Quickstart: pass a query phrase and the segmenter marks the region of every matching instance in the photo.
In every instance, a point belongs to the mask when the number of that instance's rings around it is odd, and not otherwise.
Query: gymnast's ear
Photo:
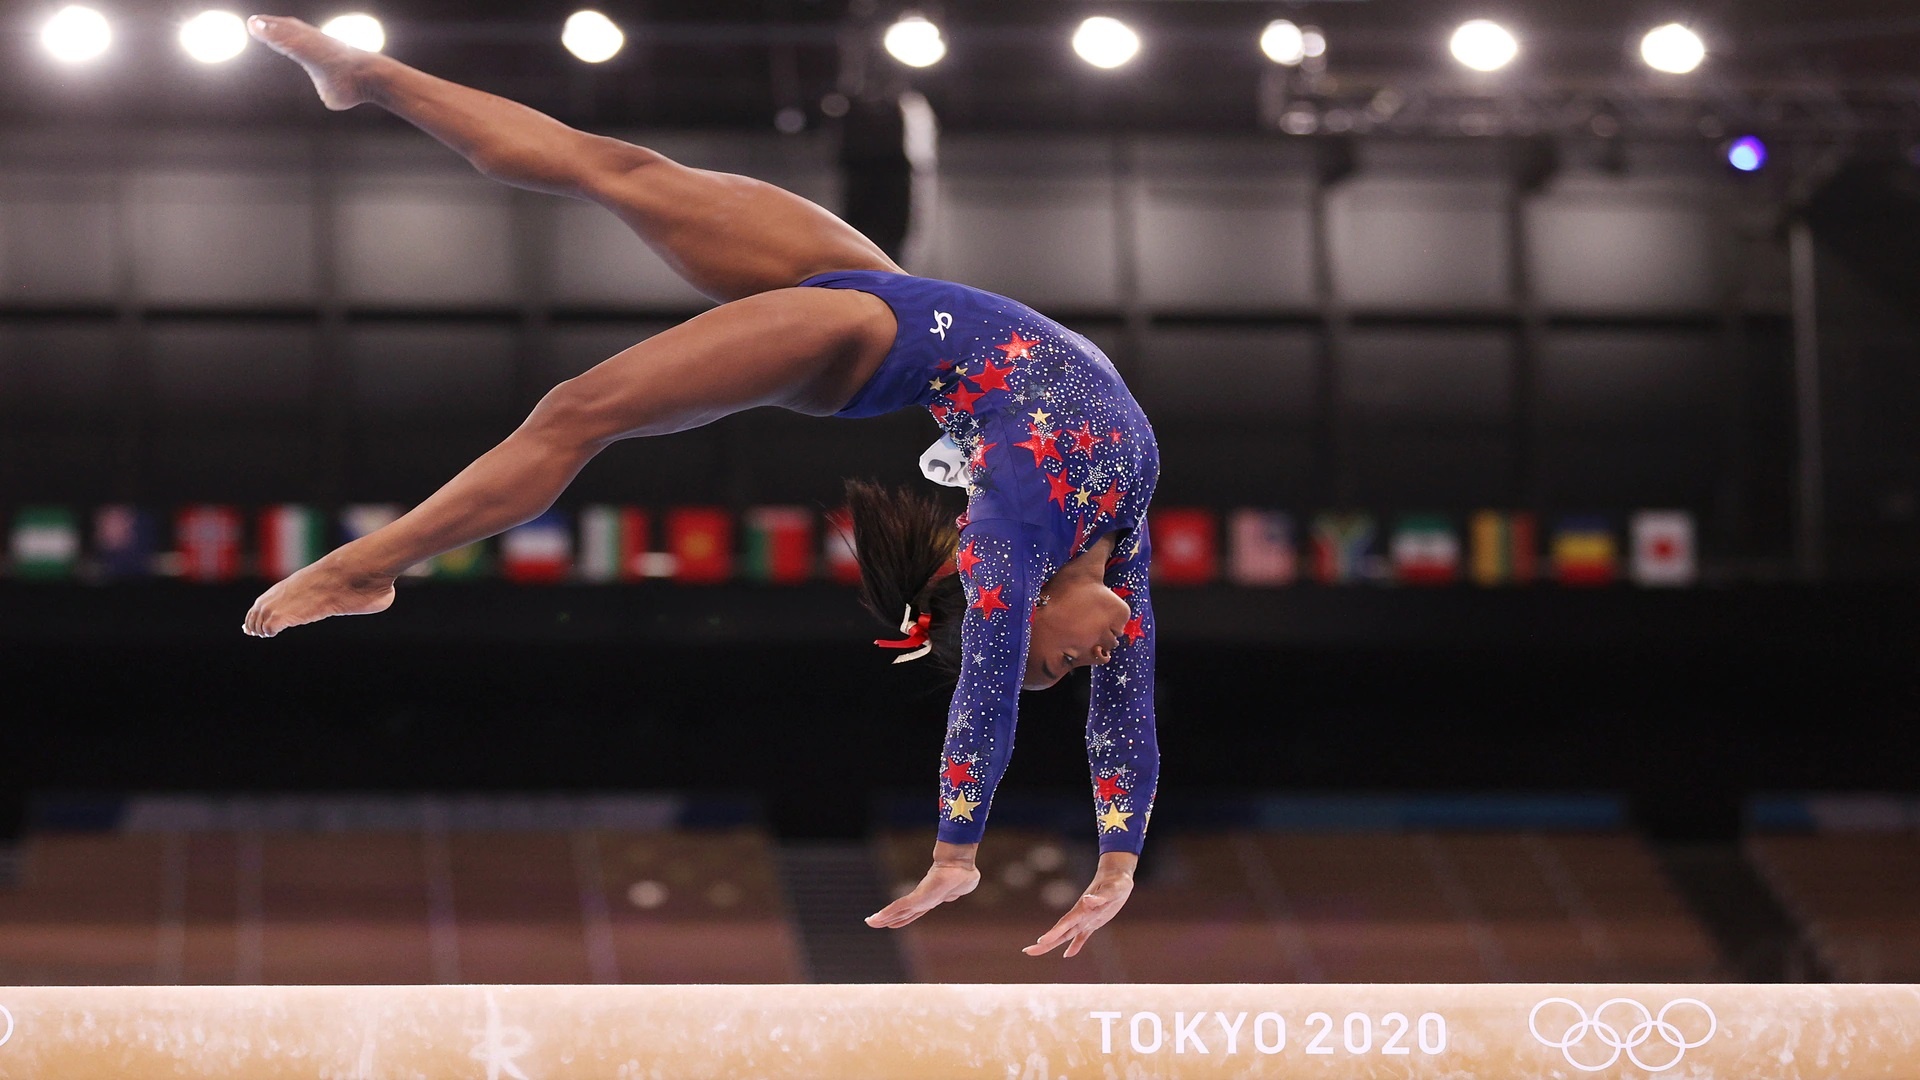
[[[935,661],[943,670],[958,672],[960,653],[960,627],[967,602],[957,574],[946,573],[957,551],[959,536],[953,512],[935,499],[904,488],[890,489],[868,481],[848,480],[845,486],[861,577],[860,594],[863,605],[889,628],[898,627],[902,611],[911,605],[915,615],[931,614],[929,630]]]

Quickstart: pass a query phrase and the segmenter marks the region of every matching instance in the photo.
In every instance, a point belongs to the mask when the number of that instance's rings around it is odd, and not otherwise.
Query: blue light
[[[1727,152],[1727,158],[1730,165],[1737,170],[1748,173],[1756,172],[1765,166],[1768,159],[1768,150],[1763,141],[1755,136],[1743,136],[1732,143]]]

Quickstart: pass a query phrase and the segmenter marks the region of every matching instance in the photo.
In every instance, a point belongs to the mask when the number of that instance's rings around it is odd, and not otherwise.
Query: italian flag
[[[579,576],[584,580],[597,583],[628,582],[638,580],[642,575],[642,563],[646,550],[648,528],[645,514],[637,508],[628,506],[593,505],[582,509],[580,516],[580,553],[578,565]]]
[[[24,508],[15,518],[10,538],[10,552],[15,576],[32,580],[57,580],[70,576],[78,560],[80,541],[77,519],[70,509],[56,507]]]
[[[283,579],[320,558],[325,543],[323,520],[313,508],[297,504],[281,504],[264,509],[259,518],[259,573],[271,581]]]
[[[811,577],[814,567],[812,513],[803,507],[778,506],[751,508],[746,515],[746,547],[744,559],[746,575],[754,580],[782,584],[804,583]]]
[[[1441,516],[1410,516],[1401,521],[1390,546],[1392,560],[1399,582],[1415,585],[1443,585],[1452,583],[1458,578],[1460,559],[1460,545],[1450,523]]]

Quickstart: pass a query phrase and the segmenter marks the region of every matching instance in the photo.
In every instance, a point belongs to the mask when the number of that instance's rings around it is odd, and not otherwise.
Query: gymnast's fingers
[[[865,920],[869,926],[876,928],[895,928],[904,926],[914,921],[938,904],[944,897],[937,896],[929,882],[923,880],[914,890],[894,901]]]

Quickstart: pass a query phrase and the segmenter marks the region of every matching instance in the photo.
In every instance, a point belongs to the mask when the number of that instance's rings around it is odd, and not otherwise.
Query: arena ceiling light
[[[1676,23],[1659,27],[1646,34],[1641,45],[1642,58],[1651,67],[1659,71],[1672,74],[1687,74],[1696,70],[1705,60],[1707,53],[1705,44],[1698,34],[1684,25]]]
[[[70,5],[59,10],[44,24],[41,35],[42,44],[55,59],[65,63],[79,63],[94,59],[105,53],[112,43],[112,29],[106,17],[97,10],[79,5]]]
[[[947,48],[939,27],[919,14],[908,14],[892,24],[884,34],[883,44],[888,53],[900,63],[916,68],[926,68],[938,63],[946,56]]]
[[[1322,31],[1315,27],[1310,26],[1303,28],[1304,53],[1307,59],[1317,59],[1325,56],[1327,49],[1327,40]]]
[[[561,40],[565,48],[583,62],[597,64],[609,60],[623,49],[625,38],[623,31],[607,16],[597,11],[583,10],[571,15],[564,24]]]
[[[1728,164],[1734,169],[1744,173],[1755,173],[1763,169],[1769,158],[1768,148],[1763,140],[1757,136],[1747,135],[1733,140],[1728,146],[1726,154]]]
[[[1109,70],[1120,68],[1135,58],[1141,47],[1141,39],[1133,29],[1119,20],[1104,16],[1094,16],[1083,20],[1072,38],[1073,49],[1086,62],[1096,67]]]
[[[381,52],[386,42],[384,28],[378,19],[366,13],[350,13],[338,16],[324,23],[321,28],[322,32],[351,46],[370,52]]]
[[[246,48],[250,39],[243,19],[236,13],[219,10],[207,10],[182,23],[179,34],[179,42],[183,50],[193,59],[201,63],[211,65],[227,62],[240,55]]]
[[[1306,34],[1299,26],[1288,20],[1275,20],[1267,25],[1260,38],[1261,51],[1274,63],[1289,67],[1298,66],[1307,58]]]
[[[1518,56],[1519,44],[1513,34],[1500,24],[1487,20],[1474,20],[1461,25],[1453,35],[1450,45],[1453,56],[1462,64],[1477,71],[1486,72],[1498,71],[1511,63]]]

